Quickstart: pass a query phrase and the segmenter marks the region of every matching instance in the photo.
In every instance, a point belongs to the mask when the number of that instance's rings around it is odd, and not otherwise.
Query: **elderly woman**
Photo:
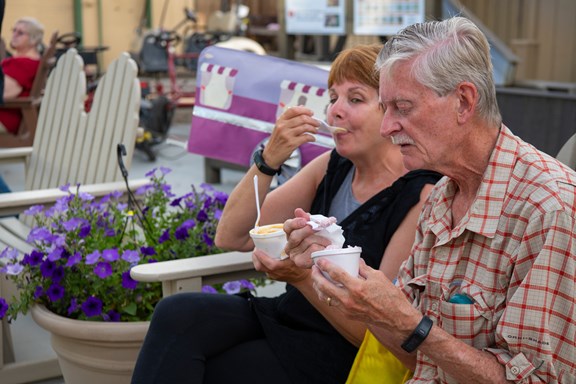
[[[436,173],[424,171],[407,172],[402,163],[401,150],[379,134],[383,113],[378,97],[378,74],[373,68],[380,46],[355,46],[341,53],[332,65],[328,81],[330,100],[327,115],[329,124],[345,128],[346,132],[334,134],[336,149],[319,156],[284,184],[270,192],[273,170],[278,169],[297,147],[314,139],[319,123],[312,118],[313,112],[306,107],[293,107],[283,113],[260,157],[231,194],[218,227],[216,241],[220,247],[247,251],[255,247],[248,233],[256,219],[253,179],[257,174],[262,205],[261,224],[279,223],[293,217],[296,208],[302,208],[313,213],[336,217],[346,236],[346,244],[362,246],[362,258],[370,265],[381,270],[392,280],[409,252],[415,235],[415,228],[422,201],[439,177]],[[133,383],[219,383],[230,382],[253,383],[344,383],[366,329],[362,322],[350,321],[319,300],[312,287],[310,264],[298,268],[290,259],[277,260],[256,249],[253,259],[256,267],[275,279],[287,282],[287,292],[275,298],[247,297],[196,293],[175,295],[161,301],[157,307],[133,376]],[[318,236],[316,241],[323,246],[329,245],[327,239]]]
[[[12,36],[10,42],[10,46],[13,51],[12,56],[3,60],[0,64],[4,73],[4,89],[3,94],[4,100],[8,100],[23,96],[28,96],[35,78],[40,62],[41,55],[39,49],[42,42],[44,30],[43,26],[36,20],[28,17],[24,17],[17,20],[12,30]],[[5,133],[16,134],[20,125],[22,116],[20,111],[16,109],[5,109],[0,111],[0,133]]]

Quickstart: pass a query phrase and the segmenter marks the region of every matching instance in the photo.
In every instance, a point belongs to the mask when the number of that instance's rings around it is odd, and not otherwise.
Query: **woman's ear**
[[[477,89],[475,85],[469,82],[461,82],[457,87],[455,91],[458,98],[459,105],[458,106],[458,122],[463,123],[470,119],[475,113],[476,108],[478,101],[478,93]]]

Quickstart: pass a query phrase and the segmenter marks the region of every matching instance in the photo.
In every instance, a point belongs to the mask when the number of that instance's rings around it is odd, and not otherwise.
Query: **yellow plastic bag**
[[[366,384],[383,383],[387,384],[404,383],[412,377],[412,372],[405,367],[389,350],[382,345],[370,331],[366,331],[365,337],[361,346],[357,354],[348,378],[345,384]]]

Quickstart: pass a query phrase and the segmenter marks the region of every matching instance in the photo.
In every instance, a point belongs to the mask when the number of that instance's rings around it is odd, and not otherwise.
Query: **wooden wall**
[[[504,41],[522,60],[518,68],[517,79],[534,79],[564,82],[576,82],[576,15],[576,1],[572,0],[460,0],[460,3],[482,20],[482,22]]]

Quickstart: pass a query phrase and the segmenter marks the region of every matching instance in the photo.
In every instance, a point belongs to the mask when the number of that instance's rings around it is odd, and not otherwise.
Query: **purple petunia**
[[[119,259],[119,255],[118,250],[114,248],[115,249],[106,249],[102,251],[102,257],[105,261],[112,262],[113,262]]]
[[[59,300],[64,296],[65,292],[64,288],[60,285],[55,283],[50,286],[46,292],[46,294],[51,302],[55,302]]]
[[[122,260],[123,260],[132,264],[138,263],[140,261],[140,257],[137,251],[131,250],[125,250],[122,255]]]
[[[86,220],[81,218],[75,217],[74,217],[70,219],[62,222],[62,225],[64,229],[68,232],[73,231],[80,227],[80,226],[86,222]]]
[[[81,308],[84,313],[87,317],[92,317],[100,315],[102,312],[103,303],[102,302],[99,298],[92,296],[90,296],[87,300],[82,303]]]
[[[37,241],[40,242],[51,242],[53,237],[53,236],[49,229],[48,229],[44,227],[34,227],[30,232],[27,238],[27,242],[32,243]]]
[[[33,250],[27,259],[27,263],[31,266],[36,266],[40,264],[42,262],[44,255],[43,253],[37,250]]]
[[[214,241],[212,237],[207,233],[204,231],[202,234],[202,238],[204,243],[209,247],[215,246],[214,245]]]
[[[189,236],[189,229],[194,227],[195,225],[195,221],[191,219],[184,221],[175,231],[174,235],[176,239],[181,240],[181,241],[187,239]]]
[[[206,293],[215,294],[219,292],[212,286],[208,285],[204,285],[201,290],[204,293]]]
[[[0,298],[0,319],[3,319],[6,314],[8,310],[9,306],[5,299],[1,297]]]
[[[44,278],[48,278],[52,277],[53,272],[56,267],[55,263],[49,260],[44,260],[40,266],[40,270],[42,275]]]
[[[89,223],[85,223],[87,224],[82,225],[78,233],[78,236],[83,239],[84,238],[88,237],[88,236],[91,232],[92,227],[91,226]]]
[[[241,283],[238,281],[231,281],[224,283],[222,287],[226,292],[228,294],[234,294],[239,293],[242,287]]]
[[[93,252],[86,255],[86,265],[92,265],[97,263],[100,257],[100,251],[97,250]]]
[[[77,264],[81,261],[82,257],[80,253],[78,252],[77,252],[73,255],[72,255],[69,257],[65,266],[67,267],[71,267]]]
[[[41,212],[44,208],[44,206],[42,205],[34,205],[32,206],[23,212],[23,214],[32,216],[37,214]]]
[[[120,322],[121,318],[121,314],[114,310],[109,310],[107,313],[102,316],[104,321],[111,322]]]
[[[140,250],[141,254],[147,256],[151,256],[156,254],[156,251],[154,247],[150,246],[144,246],[140,248]]]
[[[53,249],[53,250],[49,252],[48,256],[48,260],[52,261],[56,261],[61,259],[64,249],[60,247],[57,247]]]
[[[70,304],[67,311],[68,316],[69,316],[78,310],[79,306],[76,298],[72,298],[70,301]]]
[[[111,265],[107,262],[98,262],[94,268],[93,273],[99,277],[99,278],[104,279],[112,275],[113,271]]]
[[[22,271],[24,268],[24,266],[19,263],[17,264],[10,264],[6,265],[4,269],[2,269],[2,272],[6,273],[8,275],[19,275]]]
[[[203,209],[199,211],[197,215],[197,220],[200,222],[204,222],[208,220],[208,215],[204,209]]]
[[[38,299],[42,297],[44,294],[44,290],[42,286],[36,286],[35,290],[33,295],[34,299]]]
[[[242,288],[250,290],[254,290],[255,288],[254,284],[248,280],[244,279],[240,280],[239,279],[240,285],[241,283]]]
[[[64,277],[65,273],[64,268],[63,266],[57,266],[54,270],[52,274],[52,281],[56,283],[61,281]]]
[[[159,243],[161,244],[169,240],[170,238],[170,233],[169,229],[168,229],[164,231],[158,240]]]
[[[126,271],[122,273],[122,287],[126,289],[132,289],[132,290],[136,288],[139,282],[133,279],[132,279],[130,275],[130,271]]]

